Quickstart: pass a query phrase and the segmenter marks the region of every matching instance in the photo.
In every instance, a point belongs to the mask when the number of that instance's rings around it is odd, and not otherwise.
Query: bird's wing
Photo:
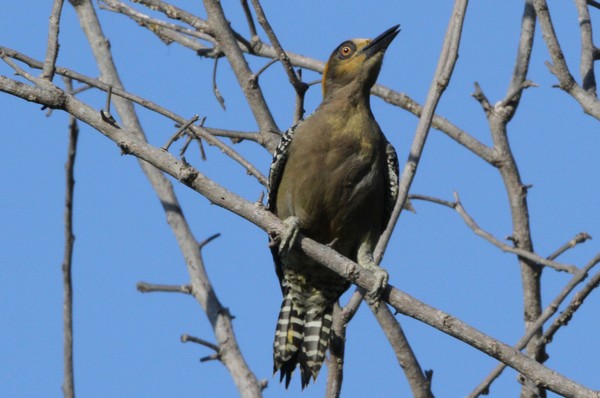
[[[280,141],[276,148],[270,168],[269,172],[267,209],[268,210],[274,213],[276,205],[276,197],[278,189],[289,154],[290,147],[297,124],[288,129],[282,136]]]
[[[274,154],[269,173],[268,198],[266,209],[274,213],[275,213],[276,207],[277,193],[289,154],[290,148],[297,124],[288,129],[282,136]],[[271,250],[275,265],[275,270],[283,292],[283,287],[282,283],[283,279],[283,272],[278,245],[271,246]]]
[[[385,210],[385,222],[382,229],[385,229],[389,220],[398,197],[399,185],[399,168],[397,155],[393,146],[388,142],[386,145],[386,158],[385,179],[386,187]]]

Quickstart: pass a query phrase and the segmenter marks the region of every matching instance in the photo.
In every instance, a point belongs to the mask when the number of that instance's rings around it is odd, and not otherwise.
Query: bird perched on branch
[[[370,106],[370,91],[378,76],[386,49],[399,32],[398,25],[387,30],[374,39],[356,39],[345,41],[334,50],[327,63],[322,78],[323,101],[311,116],[286,132],[279,143],[270,169],[268,209],[282,219],[288,228],[278,244],[271,247],[278,276],[284,296],[276,329],[274,344],[274,373],[279,370],[288,387],[292,373],[299,363],[302,389],[319,374],[330,340],[333,306],[350,284],[345,279],[311,259],[293,247],[298,232],[332,248],[374,274],[378,281],[377,288],[367,294],[367,300],[378,304],[383,288],[387,285],[388,274],[373,261],[373,250],[390,217],[398,192],[398,164],[395,150],[386,139],[374,118]]]

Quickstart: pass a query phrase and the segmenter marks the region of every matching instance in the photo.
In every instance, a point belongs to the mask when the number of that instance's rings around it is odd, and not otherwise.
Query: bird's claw
[[[292,216],[285,219],[283,223],[286,227],[285,231],[280,235],[279,253],[288,252],[292,249],[295,244],[298,237],[300,226],[300,221],[298,217]]]
[[[367,293],[365,297],[368,305],[373,308],[376,313],[378,309],[381,302],[381,296],[384,290],[388,283],[389,276],[386,270],[378,266],[374,265],[369,269],[373,274],[376,280],[375,287]]]

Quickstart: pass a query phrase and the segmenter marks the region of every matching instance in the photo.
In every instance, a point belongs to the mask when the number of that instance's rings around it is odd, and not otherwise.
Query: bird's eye
[[[349,58],[353,55],[356,50],[356,45],[351,41],[347,41],[343,43],[338,47],[338,58],[342,60],[348,59]]]
[[[336,48],[332,54],[332,55],[341,60],[344,60],[350,58],[355,53],[357,49],[356,44],[349,40],[344,42]]]

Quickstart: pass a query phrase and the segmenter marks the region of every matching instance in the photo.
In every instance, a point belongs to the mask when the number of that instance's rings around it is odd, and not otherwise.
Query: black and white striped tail
[[[302,389],[307,386],[311,378],[316,379],[324,360],[329,341],[332,322],[332,306],[324,311],[316,311],[312,309],[307,313],[293,303],[292,295],[288,292],[284,298],[282,304],[276,329],[274,345],[274,373],[280,370],[280,382],[285,378],[286,389],[289,385],[292,374],[298,364],[300,365]]]

